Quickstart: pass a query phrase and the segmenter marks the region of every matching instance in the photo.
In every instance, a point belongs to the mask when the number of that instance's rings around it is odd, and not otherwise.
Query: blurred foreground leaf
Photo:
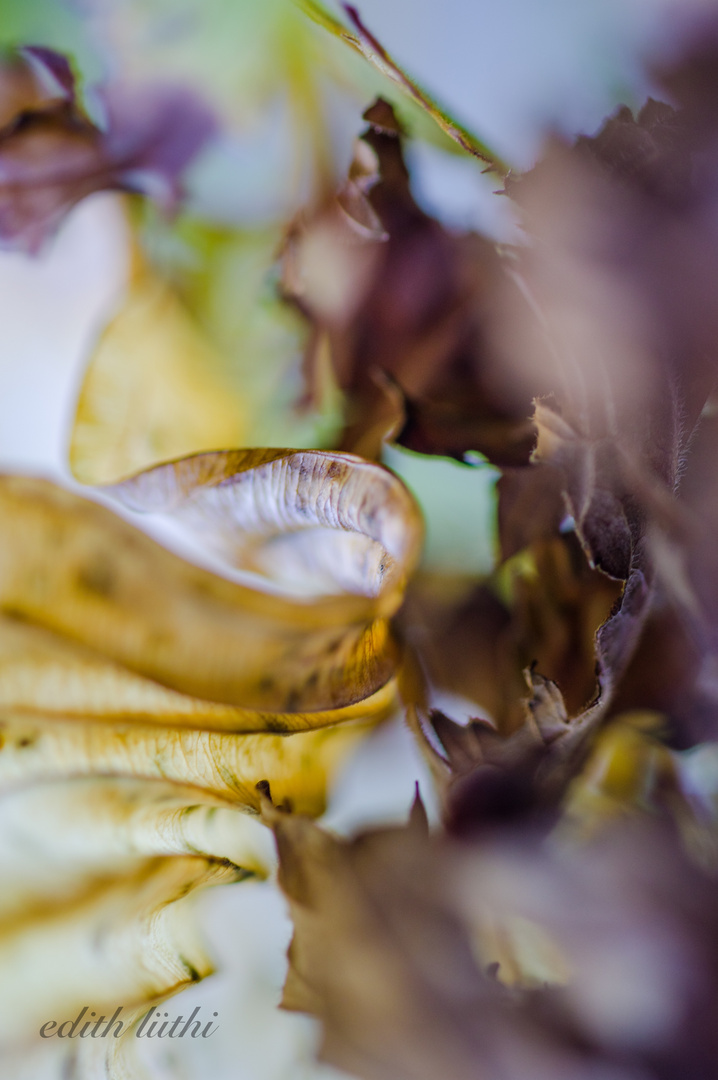
[[[711,1077],[718,1046],[713,1018],[718,996],[718,932],[715,876],[697,869],[687,858],[667,821],[638,813],[623,789],[624,805],[633,819],[603,824],[591,842],[579,847],[546,833],[551,822],[487,821],[473,841],[459,844],[444,836],[429,836],[419,804],[408,827],[363,832],[347,842],[304,819],[263,806],[275,831],[280,861],[280,883],[288,898],[294,925],[283,1003],[286,1008],[313,1013],[322,1021],[321,1059],[366,1080],[477,1080],[548,1080],[559,1076],[576,1080]]]
[[[222,360],[168,285],[147,269],[135,273],[122,307],[103,332],[87,370],[80,393],[69,452],[70,465],[75,476],[84,483],[106,485],[158,462],[190,453],[243,444],[246,427],[243,403],[225,380]]]
[[[74,74],[66,57],[47,48],[27,47],[0,58],[0,114],[4,120],[0,136],[0,245],[10,249],[37,252],[78,202],[97,191],[114,190],[140,192],[157,201],[165,211],[176,210],[182,193],[181,175],[215,131],[215,118],[201,99],[182,86],[150,84],[140,87],[113,86],[102,90],[102,126],[98,125],[83,111],[77,99]]]

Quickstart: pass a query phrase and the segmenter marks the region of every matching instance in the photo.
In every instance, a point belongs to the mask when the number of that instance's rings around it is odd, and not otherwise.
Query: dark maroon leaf
[[[104,92],[108,126],[103,131],[84,114],[76,100],[72,73],[66,60],[49,49],[24,49],[0,64],[0,243],[7,248],[35,251],[53,233],[69,210],[81,199],[98,190],[138,191],[158,201],[165,210],[174,210],[181,195],[181,174],[214,131],[214,119],[204,104],[186,89],[157,86],[131,90],[115,87]]]

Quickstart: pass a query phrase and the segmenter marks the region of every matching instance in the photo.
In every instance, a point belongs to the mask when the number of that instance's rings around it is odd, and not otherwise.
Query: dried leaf
[[[397,658],[387,627],[418,554],[420,523],[410,495],[388,471],[345,455],[279,451],[242,451],[198,456],[148,471],[115,487],[114,493],[137,507],[178,511],[205,525],[213,516],[226,543],[243,532],[249,548],[298,541],[311,534],[331,567],[331,545],[315,538],[336,535],[344,559],[327,595],[302,599],[239,585],[183,562],[109,511],[41,480],[1,477],[0,496],[5,520],[13,523],[0,544],[0,872],[0,973],[8,1001],[0,1044],[9,1054],[34,1041],[41,1024],[64,1011],[110,1016],[121,1005],[127,1046],[132,1024],[151,1006],[212,970],[188,898],[197,888],[266,873],[272,862],[255,831],[262,790],[312,816],[323,812],[329,776],[372,725],[391,710],[396,692],[391,677]],[[123,1041],[109,1041],[77,1058],[115,1078],[125,1075]]]
[[[340,709],[298,713],[266,713],[191,697],[131,672],[87,647],[79,645],[51,631],[10,618],[0,618],[0,709],[28,716],[55,716],[104,721],[110,724],[119,721],[215,731],[249,732],[268,731],[285,733],[328,726],[341,721],[373,716],[379,719],[394,709],[396,690],[393,680],[367,699]]]
[[[381,613],[393,613],[399,603],[408,578],[418,559],[422,528],[416,504],[403,484],[389,471],[350,455],[329,452],[264,449],[197,455],[148,470],[107,490],[135,511],[170,513],[201,535],[207,544],[215,546],[233,566],[262,573],[268,581],[290,590],[292,581],[309,581],[309,591],[372,597]]]
[[[282,512],[293,513],[296,523],[318,525],[320,511],[326,522],[360,529],[362,517],[377,539],[386,542],[388,566],[384,576],[380,559],[372,562],[364,579],[365,596],[346,595],[304,602],[243,587],[188,565],[100,507],[40,481],[5,478],[0,484],[0,503],[16,527],[5,542],[0,570],[0,609],[86,645],[131,670],[194,697],[252,709],[295,712],[334,709],[361,700],[379,690],[390,678],[396,655],[386,619],[400,601],[404,577],[417,555],[417,514],[405,489],[385,471],[349,459],[304,452],[293,459],[297,486],[285,489],[284,453],[278,450],[257,482],[255,512],[268,514],[264,527],[271,533],[281,531]],[[339,497],[347,484],[360,491],[378,473],[380,501],[360,507],[360,517]],[[185,473],[205,467],[205,480],[220,480],[227,456],[193,458]],[[155,489],[158,475],[167,483],[175,470],[170,466],[129,485],[126,494]],[[236,491],[249,491],[247,503],[252,506],[252,455],[239,453],[248,471]],[[320,468],[301,483],[301,464],[317,459]],[[334,484],[322,490],[319,481],[334,468]],[[332,517],[331,493],[335,494],[340,520]],[[262,536],[261,515],[253,524]]]
[[[77,202],[98,190],[136,191],[150,195],[167,209],[174,209],[179,201],[181,173],[215,130],[213,117],[193,93],[181,88],[151,87],[140,91],[115,88],[104,97],[108,128],[101,130],[83,112],[77,103],[72,73],[65,58],[47,49],[25,49],[3,61],[7,74],[0,78],[0,95],[5,89],[5,101],[0,106],[0,117],[6,117],[0,133],[0,164],[3,172],[0,187],[0,241],[6,247],[36,252]]]
[[[326,779],[336,765],[367,730],[367,723],[355,722],[314,731],[298,732],[289,737],[265,732],[253,734],[216,733],[199,730],[169,729],[117,722],[64,720],[54,716],[27,717],[4,712],[0,721],[3,745],[0,761],[0,792],[61,777],[104,776],[168,780],[184,786],[191,786],[256,811],[260,801],[255,786],[265,779],[281,803],[285,798],[312,816],[323,811]]]
[[[158,462],[187,454],[243,443],[246,429],[245,409],[238,396],[222,376],[222,360],[169,286],[148,269],[135,271],[121,309],[105,329],[93,353],[80,390],[69,452],[70,467],[79,481],[90,484],[109,484]]]
[[[256,817],[239,804],[213,795],[197,786],[183,786],[175,782],[94,775],[90,777],[65,778],[5,791],[0,806],[0,859],[3,871],[3,890],[0,899],[0,925],[22,917],[30,910],[50,909],[53,905],[68,904],[87,893],[92,884],[134,873],[146,859],[190,854],[230,864],[246,876],[266,877],[276,862],[269,834]]]
[[[547,540],[556,536],[566,515],[566,510],[561,473],[550,465],[535,463],[529,467],[504,467],[497,486],[498,498],[498,528],[502,559],[506,560],[519,553],[536,541]]]
[[[477,138],[436,103],[390,56],[364,24],[356,7],[345,4],[344,9],[356,30],[356,34],[340,22],[317,0],[296,0],[299,7],[315,22],[358,52],[380,71],[399,86],[430,116],[447,135],[466,151],[486,163],[500,175],[505,175],[509,168]]]
[[[0,926],[0,968],[3,972],[2,1002],[4,1010],[0,1041],[5,1047],[34,1041],[41,1026],[50,1019],[75,1018],[84,1006],[108,1018],[123,1005],[122,1019],[128,1022],[151,1004],[212,972],[212,964],[193,924],[191,893],[198,888],[240,880],[236,868],[193,856],[179,856],[175,858],[147,860],[123,878],[93,883],[84,896],[46,910],[30,909],[22,917]]]
[[[346,425],[340,447],[350,450],[376,445],[377,432],[422,452],[462,456],[469,450],[484,452],[494,463],[514,465],[527,462],[536,434],[529,418],[531,397],[519,400],[504,388],[497,394],[485,329],[504,270],[496,246],[478,236],[456,236],[424,213],[414,201],[402,152],[401,129],[388,103],[379,98],[363,115],[370,125],[358,142],[347,182],[330,202],[311,217],[297,222],[290,233],[284,255],[283,290],[314,326],[314,340],[327,340],[338,385],[346,395]],[[305,369],[308,399],[316,397],[316,372],[309,363]],[[386,395],[376,392],[389,383],[393,400],[387,418]]]
[[[497,807],[517,777],[525,807],[558,799],[586,753],[596,729],[609,716],[623,683],[634,684],[619,701],[664,708],[649,689],[637,695],[631,662],[657,594],[656,575],[688,611],[697,609],[695,578],[690,574],[687,535],[697,535],[675,500],[681,477],[690,474],[690,449],[701,411],[716,379],[715,304],[708,298],[718,265],[707,219],[713,213],[709,182],[716,122],[704,84],[693,106],[701,120],[651,101],[636,119],[624,109],[593,139],[581,138],[572,150],[554,143],[534,171],[507,186],[522,208],[530,243],[515,256],[503,289],[504,301],[495,305],[493,346],[503,365],[502,379],[534,397],[537,440],[532,459],[539,465],[502,480],[500,518],[508,551],[516,551],[535,534],[557,529],[561,494],[591,565],[623,585],[621,597],[595,632],[597,695],[581,709],[550,685],[571,680],[571,667],[558,675],[539,661],[533,672],[526,727],[492,750],[492,763],[505,771],[496,793]],[[475,827],[488,814],[493,773],[485,772],[485,746],[477,749],[467,731],[463,756],[475,755],[476,777],[466,765],[459,810],[447,810],[469,828],[473,801]],[[538,741],[531,735],[538,711],[544,717]],[[522,519],[512,521],[509,496],[517,500]],[[451,775],[451,763],[435,763],[436,772]],[[690,58],[677,71],[694,71]],[[536,637],[548,644],[546,626]]]
[[[281,884],[289,899],[295,929],[284,1006],[312,1012],[323,1021],[322,1059],[368,1080],[422,1080],[436,1077],[532,1080],[561,1076],[586,1079],[609,1075],[631,1080],[646,1076],[679,1080],[689,1060],[696,1076],[709,1076],[716,1035],[708,1012],[698,1003],[715,1002],[718,974],[716,961],[715,882],[687,862],[667,828],[644,820],[605,829],[581,850],[521,828],[488,831],[482,841],[454,846],[442,837],[429,838],[417,820],[403,829],[366,832],[349,841],[338,840],[311,823],[264,807],[277,835]]]
[[[424,700],[414,692],[416,706],[415,729],[442,791],[447,822],[458,832],[480,828],[506,805],[504,782],[512,791],[511,799],[524,810],[532,801],[542,809],[560,797],[609,701],[620,658],[609,655],[609,642],[603,635],[621,595],[621,587],[589,568],[576,538],[570,534],[536,543],[502,568],[488,583],[455,582],[419,578],[410,588],[401,619],[402,631],[416,653],[428,684]],[[445,714],[459,708],[457,696],[470,720],[468,724],[454,724]],[[439,755],[431,727],[445,752]],[[622,625],[629,626],[627,604]]]

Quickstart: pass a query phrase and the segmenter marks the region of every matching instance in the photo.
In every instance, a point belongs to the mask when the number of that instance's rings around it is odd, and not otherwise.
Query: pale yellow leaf
[[[396,703],[395,679],[389,682],[368,698],[343,708],[306,713],[270,713],[207,701],[180,693],[126,669],[85,646],[78,644],[42,627],[0,616],[0,711],[10,710],[27,716],[38,715],[101,720],[111,724],[118,720],[160,724],[164,726],[221,731],[248,732],[266,731],[289,732],[326,726],[342,721],[370,717],[381,719],[389,715]]]
[[[113,482],[157,462],[181,455],[243,443],[246,427],[244,406],[223,375],[223,360],[168,285],[146,269],[133,277],[123,307],[103,332],[88,366],[78,401],[69,454],[71,469],[80,481],[92,484]]]
[[[203,699],[272,712],[308,712],[340,708],[369,697],[389,681],[398,657],[386,618],[400,601],[404,567],[392,565],[388,591],[376,594],[377,577],[369,577],[366,596],[344,594],[307,602],[246,588],[184,562],[105,509],[43,481],[0,477],[0,513],[14,524],[0,548],[0,611],[45,627],[85,645],[129,669],[173,688]],[[413,542],[405,546],[408,564],[416,557],[418,518],[406,524]],[[403,499],[409,499],[399,481],[392,481]],[[392,527],[401,527],[399,515],[390,519]]]
[[[48,910],[28,909],[24,917],[0,927],[0,1046],[35,1040],[43,1022],[76,1017],[83,1005],[109,1016],[120,1005],[127,1020],[136,1011],[210,973],[213,967],[193,918],[191,893],[202,887],[239,880],[236,868],[192,855],[173,858],[145,860],[135,872],[117,880],[93,884],[83,898]]]
[[[280,803],[287,799],[302,813],[315,816],[323,811],[327,778],[348,752],[366,732],[368,726],[357,721],[288,736],[263,733],[242,735],[122,724],[17,716],[6,713],[0,715],[0,736],[3,742],[0,758],[0,794],[33,783],[67,777],[106,776],[169,780],[182,785],[196,787],[214,796],[258,811],[259,797],[255,786],[261,781],[269,781],[273,796]]]

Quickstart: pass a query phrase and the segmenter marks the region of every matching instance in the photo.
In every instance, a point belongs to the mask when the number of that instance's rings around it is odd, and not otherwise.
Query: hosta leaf
[[[3,745],[0,755],[0,793],[30,784],[65,777],[104,776],[169,780],[182,785],[194,787],[256,811],[260,807],[256,784],[268,780],[279,803],[286,800],[312,816],[323,811],[327,775],[366,730],[365,723],[346,724],[287,736],[264,733],[239,735],[188,730],[166,730],[156,727],[58,719],[54,717],[32,719],[5,713],[0,721]]]
[[[69,637],[138,673],[193,696],[252,709],[293,712],[332,709],[357,702],[378,690],[390,679],[396,656],[386,617],[399,603],[403,576],[417,555],[418,521],[412,501],[398,481],[376,467],[337,458],[334,482],[321,490],[325,513],[331,517],[332,492],[342,510],[341,489],[363,475],[372,468],[382,481],[378,489],[390,502],[365,503],[358,517],[387,544],[386,591],[382,592],[381,561],[368,565],[365,596],[345,594],[305,603],[237,585],[183,562],[108,511],[42,481],[5,477],[0,483],[0,505],[15,529],[5,538],[0,565],[0,609]],[[292,506],[296,517],[317,521],[318,510],[303,502],[304,485],[283,492],[284,474],[275,461],[265,493],[276,496],[268,511]],[[331,456],[319,456],[325,473],[333,465]],[[318,504],[320,484],[315,476],[314,501]]]
[[[144,859],[160,856],[197,855],[231,864],[246,875],[266,876],[275,862],[268,832],[246,808],[197,788],[164,781],[93,776],[58,780],[22,787],[0,800],[0,862],[3,874],[3,888],[0,894],[0,925],[39,905],[69,903],[87,891],[90,883],[132,873]]]
[[[190,453],[243,443],[246,425],[243,405],[222,374],[222,359],[169,286],[147,269],[135,273],[122,307],[104,331],[87,368],[77,406],[69,454],[71,468],[78,479],[88,484],[110,483],[157,462]]]
[[[200,887],[267,873],[273,861],[258,833],[259,786],[309,816],[323,812],[329,777],[366,731],[393,708],[398,653],[388,628],[418,554],[421,531],[417,508],[403,485],[386,470],[347,455],[276,450],[202,454],[149,470],[111,487],[111,493],[136,509],[176,513],[202,532],[211,532],[236,567],[254,571],[253,588],[188,564],[106,509],[42,480],[0,477],[0,502],[8,527],[0,544],[0,936],[0,980],[7,989],[7,1020],[0,1030],[3,1053],[32,1043],[42,1022],[82,1009],[109,1016],[121,1004],[126,1025],[138,1019],[147,1008],[211,971],[187,895]],[[123,1077],[122,1040],[80,1050],[74,1066]],[[312,579],[303,596],[290,595],[291,574]]]
[[[303,592],[360,595],[375,598],[382,612],[393,612],[419,556],[421,525],[415,503],[403,485],[390,472],[351,455],[328,452],[265,449],[220,452],[194,456],[156,467],[107,490],[132,510],[173,514],[199,533],[207,544],[216,548],[237,568],[262,573],[268,583],[292,591],[306,582]]]
[[[51,1019],[74,1018],[84,1005],[109,1015],[121,1004],[127,1015],[210,973],[212,966],[193,920],[190,893],[199,888],[238,880],[242,876],[235,867],[192,855],[174,858],[146,860],[123,878],[94,882],[85,894],[66,905],[28,909],[23,915],[0,926],[0,969],[3,973],[1,997],[4,1015],[0,1030],[0,1044],[10,1044],[36,1035],[43,1023]]]
[[[0,618],[0,710],[13,710],[28,716],[34,714],[96,719],[110,723],[121,720],[218,731],[294,731],[325,726],[341,721],[373,715],[378,718],[391,710],[395,702],[395,688],[393,680],[367,699],[339,709],[302,713],[266,713],[191,697],[136,674],[101,656],[90,648],[74,643],[54,632],[10,618]]]

